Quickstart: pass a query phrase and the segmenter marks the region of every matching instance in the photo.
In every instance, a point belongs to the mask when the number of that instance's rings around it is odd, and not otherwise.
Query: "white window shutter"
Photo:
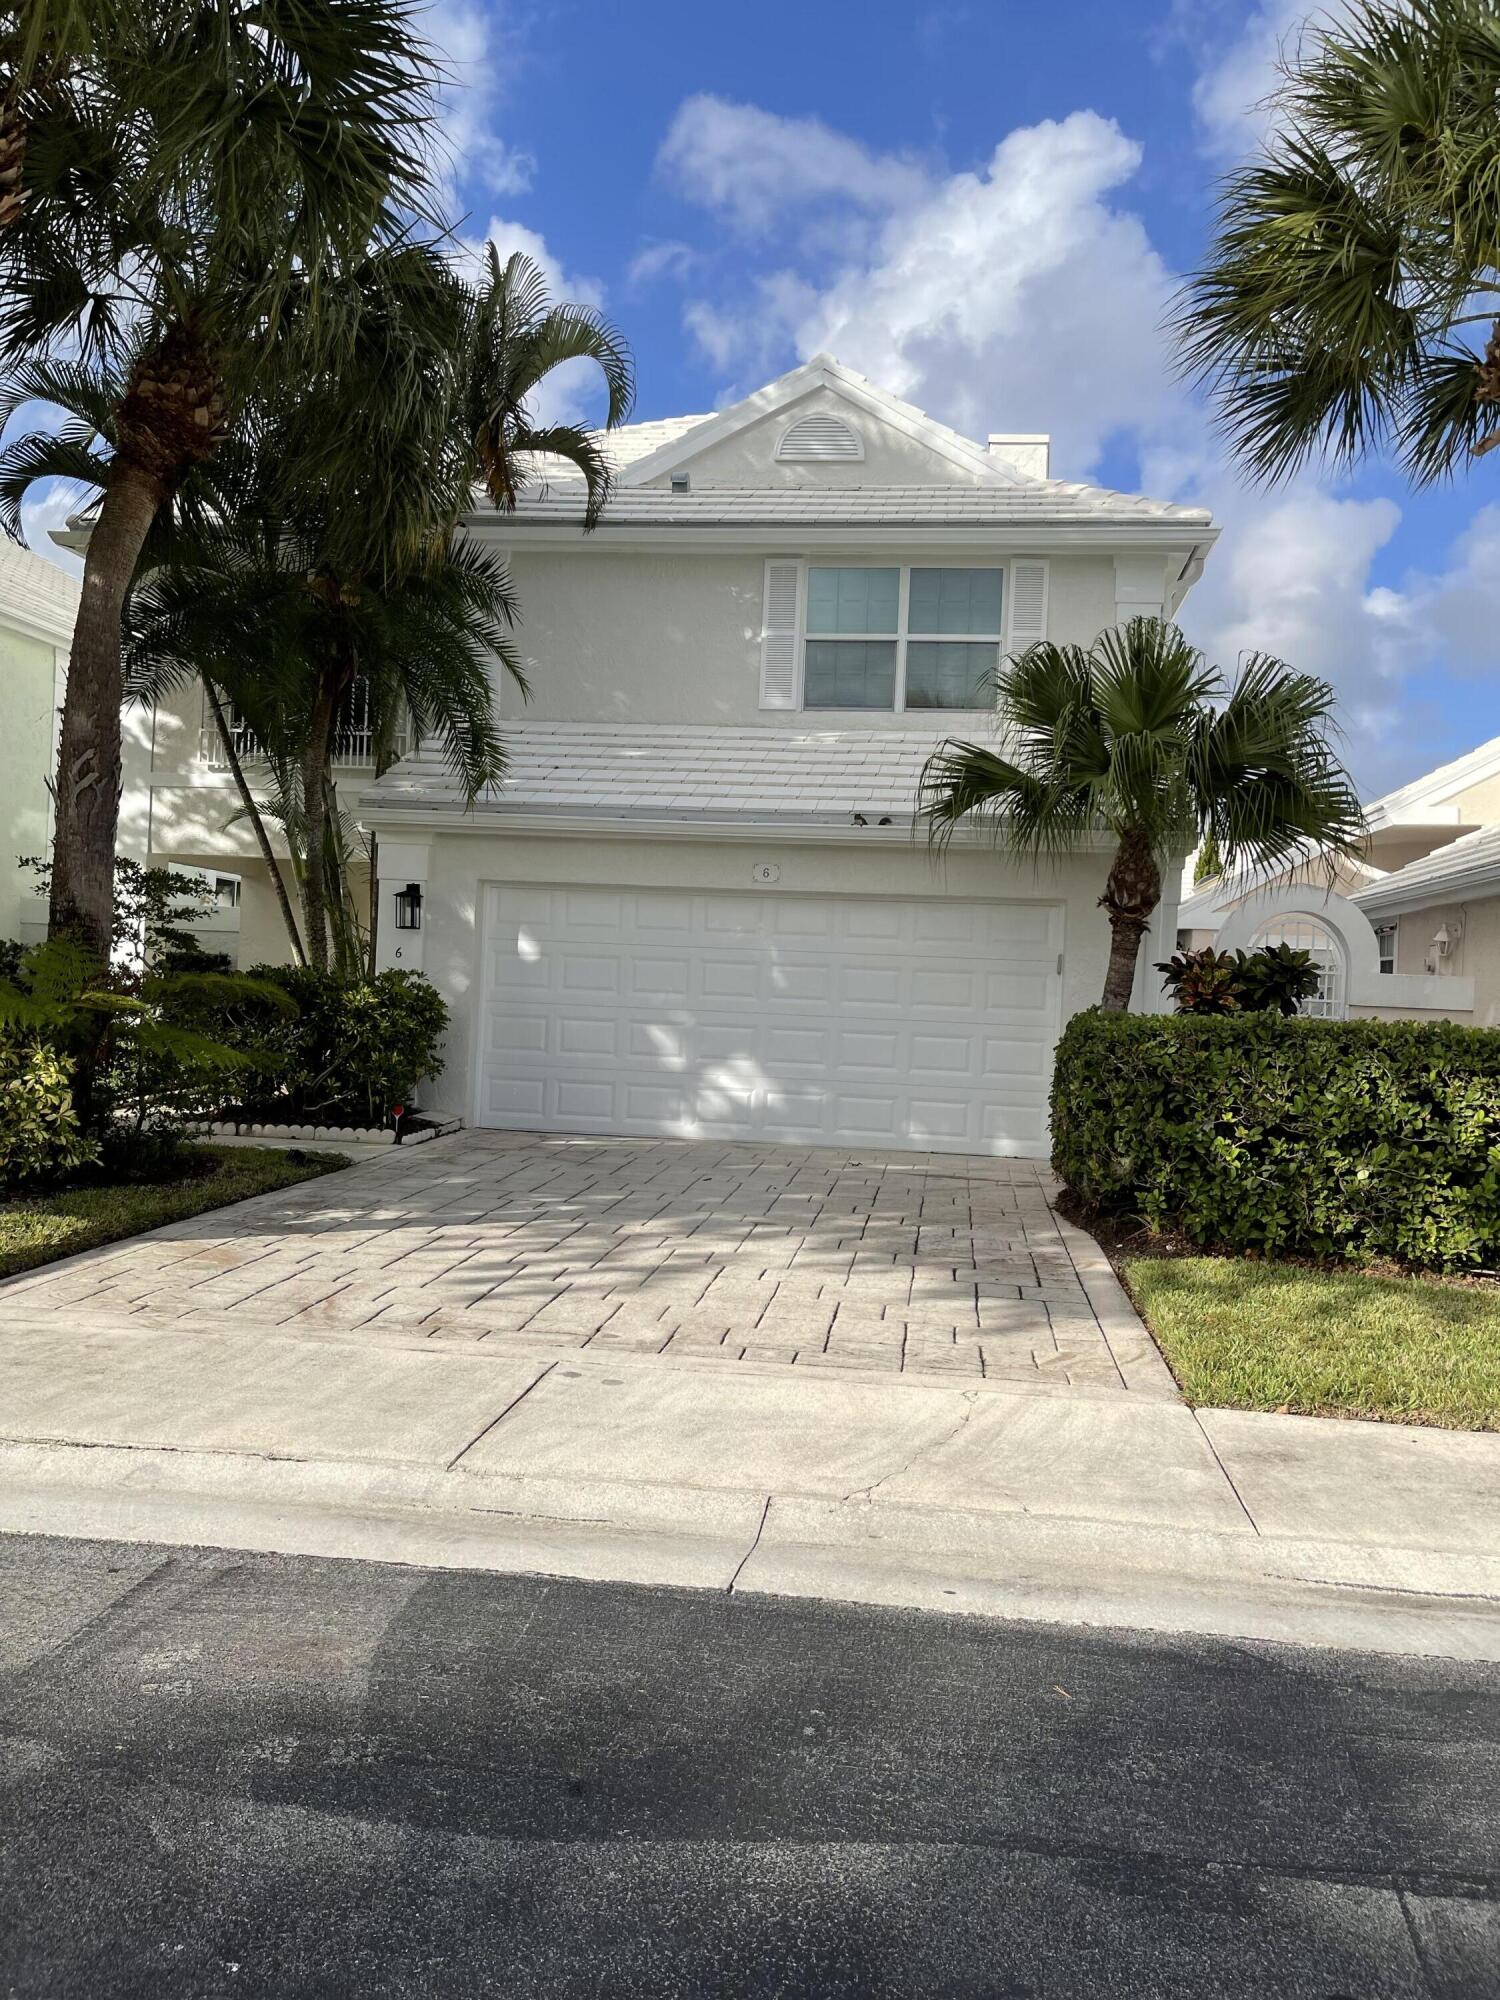
[[[1007,653],[1014,657],[1047,636],[1048,592],[1048,563],[1043,560],[1016,560],[1010,566]]]
[[[764,709],[794,709],[797,705],[800,573],[801,564],[793,560],[768,560],[765,565],[763,628],[761,643],[760,707]]]

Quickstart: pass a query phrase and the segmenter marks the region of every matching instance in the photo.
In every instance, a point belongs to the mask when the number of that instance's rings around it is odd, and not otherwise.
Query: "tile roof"
[[[1212,523],[1209,510],[1156,501],[1078,483],[1036,480],[1021,484],[731,488],[702,486],[683,494],[657,488],[616,488],[608,503],[601,526],[715,526],[839,524],[947,526],[1073,523],[1113,525],[1151,521],[1205,529]],[[545,486],[524,496],[506,525],[564,525],[581,520],[580,489],[549,478]]]
[[[1350,898],[1368,915],[1414,909],[1476,893],[1483,895],[1500,894],[1500,824],[1482,827],[1432,851],[1385,876]]]
[[[43,625],[62,639],[71,637],[81,593],[80,580],[54,562],[0,535],[0,622],[4,622],[6,609],[14,609],[26,623]]]
[[[909,821],[923,762],[950,733],[980,735],[990,726],[986,717],[952,715],[926,729],[817,727],[802,721],[792,726],[729,727],[517,721],[503,727],[510,764],[504,784],[483,796],[473,810],[484,817],[591,816],[604,819],[624,816],[714,822],[797,820],[848,821],[854,813]],[[462,812],[462,795],[438,746],[424,746],[392,767],[361,799],[366,807]]]
[[[1500,771],[1500,737],[1495,737],[1448,763],[1375,800],[1366,810],[1367,821],[1372,826],[1401,822],[1423,807],[1433,807],[1444,804],[1467,785],[1479,783]]]

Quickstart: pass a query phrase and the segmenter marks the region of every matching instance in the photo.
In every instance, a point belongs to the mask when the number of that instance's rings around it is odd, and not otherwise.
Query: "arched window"
[[[813,412],[793,422],[782,435],[776,449],[776,460],[783,462],[847,462],[864,460],[864,448],[861,436],[851,425],[831,413]]]
[[[1299,1013],[1311,1018],[1344,1019],[1347,1006],[1347,983],[1344,951],[1339,939],[1329,927],[1309,915],[1289,914],[1275,918],[1262,925],[1254,937],[1252,949],[1284,943],[1293,949],[1309,951],[1319,971],[1318,990],[1299,1006]]]

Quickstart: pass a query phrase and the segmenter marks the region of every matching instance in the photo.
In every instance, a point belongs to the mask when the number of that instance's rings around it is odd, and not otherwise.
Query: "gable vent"
[[[812,413],[794,422],[782,435],[775,454],[777,461],[861,461],[864,457],[863,438],[848,424],[829,413]]]

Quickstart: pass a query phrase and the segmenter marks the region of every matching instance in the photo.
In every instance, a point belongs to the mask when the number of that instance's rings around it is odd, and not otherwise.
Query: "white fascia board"
[[[902,432],[951,462],[978,473],[989,483],[1016,486],[1032,483],[992,459],[985,450],[913,407],[883,392],[830,356],[818,356],[622,470],[618,484],[629,487],[641,486],[700,455],[707,448],[788,406],[820,387],[828,387],[891,428]]]
[[[844,821],[747,819],[739,821],[707,821],[638,815],[529,812],[524,808],[480,815],[457,806],[396,806],[374,801],[368,793],[357,801],[362,823],[377,828],[423,829],[428,835],[596,837],[602,835],[707,842],[782,842],[852,846],[926,846],[915,837],[910,821],[887,827],[856,827]],[[986,830],[959,828],[949,837],[960,846],[995,847],[993,834]],[[1079,843],[1076,853],[1113,853],[1115,843],[1101,834]]]
[[[569,523],[531,523],[485,514],[465,516],[462,525],[471,533],[502,540],[514,551],[528,547],[614,550],[627,547],[773,553],[817,547],[856,548],[974,547],[998,552],[1040,554],[1055,550],[1180,549],[1185,536],[1181,522],[1143,520],[1054,523],[953,524],[869,522],[820,523],[774,522],[710,525],[612,524],[606,519],[590,532]],[[1217,527],[1193,527],[1195,542],[1206,551],[1219,536]]]
[[[76,606],[71,617],[65,610],[54,616],[45,611],[40,612],[8,602],[0,610],[0,626],[23,635],[67,650],[71,645],[76,622]]]
[[[1387,889],[1377,886],[1357,892],[1350,900],[1371,919],[1400,915],[1477,898],[1481,900],[1500,895],[1500,861],[1493,858],[1445,876]]]
[[[1455,761],[1457,768],[1443,767],[1374,801],[1366,812],[1371,825],[1422,823],[1433,807],[1447,804],[1460,792],[1500,774],[1500,737]]]

